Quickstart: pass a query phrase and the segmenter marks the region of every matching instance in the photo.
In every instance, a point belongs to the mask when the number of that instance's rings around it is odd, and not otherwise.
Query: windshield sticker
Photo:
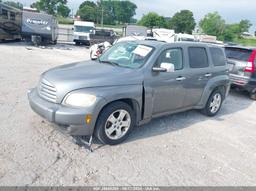
[[[153,48],[142,45],[138,45],[137,48],[132,52],[135,54],[139,55],[143,57],[147,56],[151,51],[152,49]]]

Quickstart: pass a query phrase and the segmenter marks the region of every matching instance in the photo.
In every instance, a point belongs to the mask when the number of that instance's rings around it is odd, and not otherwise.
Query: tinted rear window
[[[225,50],[227,58],[235,59],[243,61],[248,61],[252,53],[252,50],[237,48],[225,48]]]
[[[190,67],[193,68],[205,68],[209,66],[208,59],[206,51],[206,49],[202,47],[189,47],[188,51],[189,53],[189,59]]]
[[[218,48],[210,48],[210,52],[212,57],[212,59],[214,66],[224,66],[226,64],[224,52],[223,53],[222,49]]]

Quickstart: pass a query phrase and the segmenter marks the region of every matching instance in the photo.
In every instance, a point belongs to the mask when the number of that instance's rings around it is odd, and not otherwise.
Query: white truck
[[[93,22],[81,21],[75,21],[74,24],[74,31],[73,36],[74,34],[74,39],[73,41],[77,44],[75,45],[83,44],[90,45],[90,34],[92,34],[95,28],[95,24]]]

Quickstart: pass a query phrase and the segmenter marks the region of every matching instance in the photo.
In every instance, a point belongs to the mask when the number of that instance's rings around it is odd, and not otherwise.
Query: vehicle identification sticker
[[[139,55],[143,57],[147,56],[151,51],[152,49],[153,48],[142,45],[138,45],[137,48],[132,52],[135,54]]]

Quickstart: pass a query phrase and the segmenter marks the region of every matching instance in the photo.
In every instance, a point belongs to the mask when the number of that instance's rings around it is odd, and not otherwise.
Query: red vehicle
[[[256,100],[256,48],[252,48],[235,46],[226,46],[225,49],[226,55],[228,59],[228,63],[230,67],[230,78],[232,85],[243,89],[249,92],[252,99]]]

